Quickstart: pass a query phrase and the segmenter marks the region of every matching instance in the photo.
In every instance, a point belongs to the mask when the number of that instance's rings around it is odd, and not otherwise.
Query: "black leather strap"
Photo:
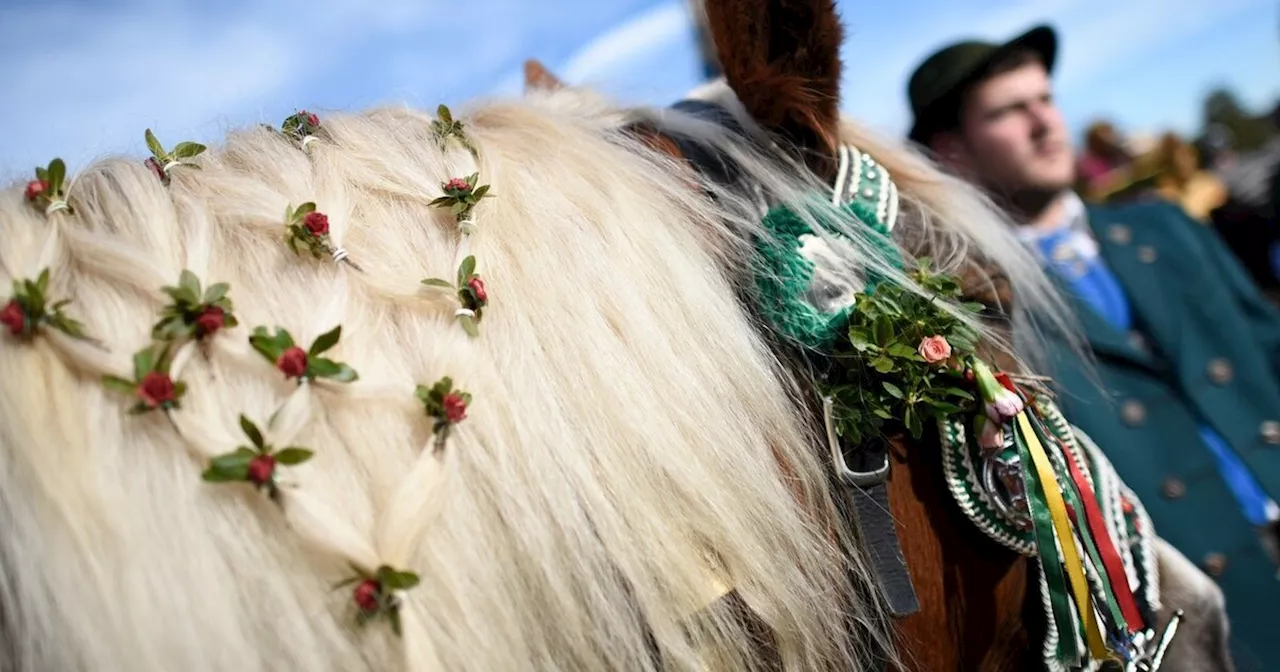
[[[852,513],[864,546],[870,557],[873,569],[881,586],[888,610],[894,618],[904,617],[919,611],[919,604],[896,530],[889,505],[887,487],[887,473],[873,482],[860,486],[845,482],[838,482],[837,490],[846,501],[844,508]],[[848,469],[859,474],[874,474],[887,462],[887,447],[882,449],[858,450],[854,456],[845,455]]]

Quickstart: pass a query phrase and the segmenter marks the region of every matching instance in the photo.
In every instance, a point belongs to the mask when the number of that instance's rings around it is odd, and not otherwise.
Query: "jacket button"
[[[1207,553],[1202,561],[1201,566],[1205,573],[1214,578],[1221,577],[1227,566],[1227,558],[1224,554],[1216,552]]]
[[[1268,420],[1261,424],[1260,430],[1263,441],[1271,445],[1280,445],[1280,422],[1273,420]]]
[[[1136,350],[1146,353],[1148,350],[1148,345],[1146,337],[1140,332],[1135,330],[1132,330],[1127,333],[1126,338],[1130,346]]]
[[[1158,257],[1157,250],[1153,247],[1144,245],[1139,247],[1137,252],[1139,261],[1145,264],[1150,264],[1156,261]]]
[[[1121,417],[1125,424],[1134,427],[1140,425],[1145,421],[1146,413],[1145,407],[1141,402],[1134,400],[1126,400],[1121,407]]]
[[[1207,372],[1210,381],[1219,386],[1228,384],[1233,379],[1233,368],[1230,362],[1224,358],[1215,358],[1208,363]]]
[[[1166,499],[1175,500],[1183,497],[1186,493],[1186,484],[1181,480],[1174,477],[1170,477],[1165,479],[1161,487],[1161,493]]]
[[[1120,224],[1116,224],[1109,227],[1107,234],[1109,239],[1114,243],[1123,245],[1129,243],[1132,239],[1130,227]]]

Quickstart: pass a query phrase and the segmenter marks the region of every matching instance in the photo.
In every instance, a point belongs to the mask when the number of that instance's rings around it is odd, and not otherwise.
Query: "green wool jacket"
[[[1138,329],[1128,334],[1119,330],[1066,290],[1095,357],[1089,362],[1058,341],[1050,341],[1049,357],[1059,403],[1066,417],[1097,443],[1145,506],[1158,533],[1216,580],[1224,591],[1232,633],[1232,648],[1238,670],[1280,670],[1280,577],[1255,528],[1246,520],[1197,430],[1201,422],[1211,425],[1233,447],[1269,494],[1280,502],[1280,314],[1263,296],[1215,233],[1170,204],[1146,202],[1088,209],[1088,218],[1101,254],[1127,293]]]

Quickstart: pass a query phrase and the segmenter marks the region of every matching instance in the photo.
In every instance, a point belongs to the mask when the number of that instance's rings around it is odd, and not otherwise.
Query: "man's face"
[[[1040,61],[1031,61],[1014,69],[992,76],[973,87],[964,104],[960,133],[944,134],[935,143],[935,148],[944,159],[972,180],[1007,195],[1054,194],[1071,186],[1075,178],[1075,165],[1064,121],[1052,98],[1052,87],[1047,73]]]

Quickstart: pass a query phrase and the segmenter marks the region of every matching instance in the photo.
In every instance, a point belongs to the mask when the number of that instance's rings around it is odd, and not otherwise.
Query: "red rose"
[[[137,395],[148,408],[155,408],[174,401],[176,397],[176,388],[169,375],[161,372],[153,371],[144,375],[137,388]]]
[[[468,281],[467,284],[468,288],[472,291],[478,301],[482,304],[487,303],[487,292],[483,281],[479,276],[475,276]]]
[[[203,336],[213,335],[218,331],[225,326],[225,312],[220,307],[214,306],[208,306],[195,320],[198,335]]]
[[[248,466],[248,477],[249,481],[257,485],[264,485],[270,482],[272,478],[276,464],[276,458],[272,455],[258,455],[251,460]]]
[[[159,179],[163,181],[165,177],[165,173],[163,168],[159,162],[153,157],[150,157],[144,162],[147,168]]]
[[[22,334],[25,329],[26,323],[26,318],[25,313],[17,300],[10,300],[0,312],[0,323],[7,327],[12,334],[16,336]]]
[[[449,192],[466,192],[470,191],[472,187],[465,179],[459,178],[452,178],[442,185],[444,191]]]
[[[312,127],[319,127],[320,123],[317,115],[315,114],[304,111],[300,114],[305,118],[307,124]]]
[[[48,189],[48,182],[41,180],[33,180],[26,185],[25,194],[25,198],[30,201],[34,201]]]
[[[358,607],[363,611],[371,613],[378,610],[378,600],[380,589],[378,582],[370,579],[366,579],[358,584],[353,591],[353,598]]]
[[[466,418],[467,405],[461,396],[455,393],[447,393],[443,399],[443,405],[447,419],[451,423],[456,423]]]
[[[1004,372],[998,372],[994,374],[995,379],[1006,389],[1016,394],[1017,390],[1014,384],[1008,375]]]
[[[290,378],[296,377],[300,378],[306,373],[307,367],[307,355],[305,351],[299,347],[295,346],[289,348],[284,351],[276,362],[277,368]]]
[[[328,234],[329,230],[328,218],[325,214],[313,211],[306,215],[303,222],[306,229],[313,235],[318,237]]]

